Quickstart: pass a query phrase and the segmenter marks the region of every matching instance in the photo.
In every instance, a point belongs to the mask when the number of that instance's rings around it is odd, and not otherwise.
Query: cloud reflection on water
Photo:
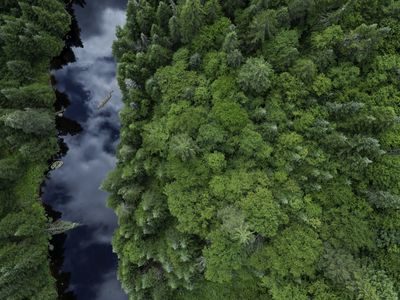
[[[116,277],[116,256],[112,254],[110,245],[113,232],[118,224],[114,212],[106,207],[107,194],[98,188],[106,175],[115,165],[116,161],[114,151],[117,143],[119,126],[118,113],[122,106],[121,95],[115,76],[115,64],[111,57],[111,45],[115,37],[115,26],[125,23],[125,11],[119,8],[127,1],[95,1],[98,6],[92,8],[90,2],[85,9],[77,9],[77,16],[83,33],[82,37],[84,48],[74,48],[77,61],[54,73],[57,80],[57,89],[68,94],[72,104],[65,113],[66,117],[80,121],[84,131],[79,135],[63,137],[69,148],[67,155],[63,158],[64,166],[52,172],[44,190],[44,201],[63,213],[63,219],[81,223],[83,226],[69,233],[65,246],[65,253],[64,269],[71,272],[71,286],[80,300],[101,299],[121,300],[128,298],[122,292]],[[97,110],[97,104],[110,90],[114,91],[112,99],[102,110]],[[88,18],[92,22],[89,27]]]

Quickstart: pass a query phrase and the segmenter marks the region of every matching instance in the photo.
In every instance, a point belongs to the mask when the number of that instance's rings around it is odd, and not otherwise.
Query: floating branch
[[[58,220],[54,222],[48,225],[50,226],[46,229],[48,233],[49,233],[52,235],[60,234],[73,229],[81,225],[81,224],[68,221],[66,221]]]
[[[107,96],[98,104],[97,108],[100,109],[102,108],[111,100],[113,91],[112,89]]]

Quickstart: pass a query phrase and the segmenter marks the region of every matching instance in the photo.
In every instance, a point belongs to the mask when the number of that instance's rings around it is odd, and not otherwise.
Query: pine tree
[[[186,0],[180,12],[179,18],[180,30],[182,37],[182,42],[187,43],[196,35],[198,31],[204,23],[204,13],[203,8],[199,0],[194,0],[192,1]]]

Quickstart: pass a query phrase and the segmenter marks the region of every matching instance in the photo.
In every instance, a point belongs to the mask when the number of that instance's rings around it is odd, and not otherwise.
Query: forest
[[[0,299],[15,300],[25,299],[34,300],[50,300],[57,299],[55,280],[51,275],[49,260],[49,240],[51,236],[51,220],[46,214],[39,196],[39,190],[49,166],[48,162],[59,150],[55,120],[56,114],[54,105],[56,98],[50,79],[50,64],[53,58],[60,54],[65,45],[64,38],[70,28],[71,18],[66,9],[64,1],[58,0],[0,0],[0,185]]]
[[[191,299],[268,299],[281,300],[332,299],[397,300],[400,292],[400,51],[400,1],[388,0],[130,0],[128,4],[126,25],[118,28],[113,52],[118,62],[118,80],[123,93],[125,106],[120,112],[122,125],[117,167],[104,182],[103,188],[111,193],[108,203],[118,214],[119,226],[112,245],[119,256],[119,278],[130,299]],[[7,78],[26,80],[27,72],[20,72],[22,63],[8,62]],[[37,110],[9,112],[15,118],[35,114],[45,122],[46,116]],[[0,163],[19,169],[11,156]],[[4,118],[7,127],[20,127],[21,123]],[[39,125],[24,129],[29,132],[43,128]]]
[[[118,216],[119,226],[113,238],[113,247],[119,259],[118,277],[130,300],[269,300],[398,300],[400,292],[400,0],[128,0],[126,25],[118,28],[113,53],[118,63],[118,81],[123,95],[124,107],[120,112],[121,127],[116,166],[101,187],[110,193],[108,204]],[[49,256],[52,234],[59,232],[41,202],[40,189],[51,162],[60,150],[56,120],[58,112],[51,74],[53,64],[66,63],[56,57],[64,51],[73,19],[70,0],[0,0],[0,300],[60,300]]]

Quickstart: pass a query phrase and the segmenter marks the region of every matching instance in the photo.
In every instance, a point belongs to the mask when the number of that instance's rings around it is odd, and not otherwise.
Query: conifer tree
[[[39,198],[39,189],[48,168],[48,161],[58,150],[55,125],[55,113],[54,108],[55,94],[49,83],[49,68],[51,60],[61,51],[64,45],[63,38],[69,29],[71,18],[67,12],[64,1],[56,0],[21,0],[17,1],[0,1],[0,132],[2,137],[0,155],[0,299],[22,300],[27,299],[57,299],[55,280],[51,275],[49,260],[49,242],[50,236],[46,231],[48,220]]]
[[[136,28],[152,27],[163,39],[150,40],[146,48],[116,52],[121,82],[135,81],[135,87],[122,86],[126,106],[121,113],[122,125],[119,165],[103,186],[111,193],[109,205],[117,211],[121,226],[114,237],[114,248],[119,257],[119,276],[131,299],[280,299],[397,299],[399,295],[400,269],[398,250],[400,173],[398,107],[400,77],[398,5],[391,1],[214,1],[184,1],[169,1],[148,1],[146,5],[155,15],[146,19],[136,17],[133,9],[128,11],[128,25],[121,29],[116,46],[132,39],[139,40],[143,31],[128,32],[132,23],[137,22]],[[170,50],[157,52],[158,45]]]

